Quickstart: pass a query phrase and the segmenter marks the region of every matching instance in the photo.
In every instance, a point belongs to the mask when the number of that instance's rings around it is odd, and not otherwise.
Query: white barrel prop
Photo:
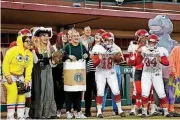
[[[86,91],[86,61],[84,60],[78,60],[80,61],[71,62],[67,61],[63,63],[64,75],[64,91]]]

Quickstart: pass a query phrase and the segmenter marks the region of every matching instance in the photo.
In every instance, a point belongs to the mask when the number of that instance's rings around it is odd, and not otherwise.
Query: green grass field
[[[180,120],[180,117],[171,117],[167,118],[163,116],[152,116],[144,118],[139,117],[135,116],[129,116],[125,117],[115,116],[111,113],[109,112],[105,112],[104,114],[104,118],[100,118],[103,119],[143,119],[141,120],[148,119],[162,119],[160,120],[165,119],[170,119],[168,120],[172,119],[171,120],[175,119]],[[1,119],[6,119],[6,112],[1,112]],[[95,113],[92,113],[93,116],[88,118],[89,119],[100,119],[98,118],[97,118]],[[59,119],[66,119],[65,111],[64,113],[63,111],[61,118]]]

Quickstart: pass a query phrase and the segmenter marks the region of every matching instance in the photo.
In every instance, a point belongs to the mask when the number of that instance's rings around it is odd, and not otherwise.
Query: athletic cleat
[[[103,114],[98,114],[97,117],[99,118],[103,118]]]
[[[180,117],[180,114],[175,112],[171,112],[168,114],[172,117]]]
[[[158,116],[159,114],[159,113],[155,111],[156,112],[151,113],[151,116]]]
[[[126,117],[127,115],[127,113],[125,112],[121,112],[119,115],[122,117]]]
[[[142,114],[141,116],[142,118],[147,117],[148,117],[146,114]]]
[[[163,117],[172,117],[170,116],[172,115],[168,114]]]
[[[137,109],[137,116],[142,116],[142,109],[140,108],[141,109]]]
[[[130,112],[129,115],[131,116],[135,116],[137,114],[134,112]]]

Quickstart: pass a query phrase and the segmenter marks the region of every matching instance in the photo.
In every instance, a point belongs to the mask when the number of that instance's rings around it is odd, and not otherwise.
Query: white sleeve
[[[52,64],[52,60],[50,58],[49,61],[51,67],[56,67],[58,65],[56,64]]]
[[[95,45],[92,49],[92,54],[104,54],[106,52],[105,48],[101,45]]]
[[[94,54],[96,53],[96,49],[94,48],[97,46],[93,46],[91,53]]]
[[[160,55],[160,56],[164,56],[168,57],[169,55],[168,50],[167,49],[163,47],[159,47]]]
[[[38,58],[35,52],[35,50],[32,50],[33,56],[33,62],[36,64],[38,62]]]
[[[138,45],[132,43],[135,41],[131,41],[129,46],[128,47],[128,48],[127,52],[131,53],[129,52],[135,53],[136,49],[137,51]]]
[[[164,56],[165,54],[168,58],[169,54],[169,53],[167,49],[165,47],[164,49]]]
[[[142,49],[141,55],[144,57],[145,56],[145,52],[148,50],[146,46],[143,46]]]
[[[56,45],[53,45],[52,48],[55,50],[53,51],[57,51]]]

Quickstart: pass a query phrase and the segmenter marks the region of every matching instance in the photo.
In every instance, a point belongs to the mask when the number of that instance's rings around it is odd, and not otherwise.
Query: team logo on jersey
[[[83,77],[81,73],[76,73],[74,76],[74,80],[78,83],[80,83],[83,79]]]

